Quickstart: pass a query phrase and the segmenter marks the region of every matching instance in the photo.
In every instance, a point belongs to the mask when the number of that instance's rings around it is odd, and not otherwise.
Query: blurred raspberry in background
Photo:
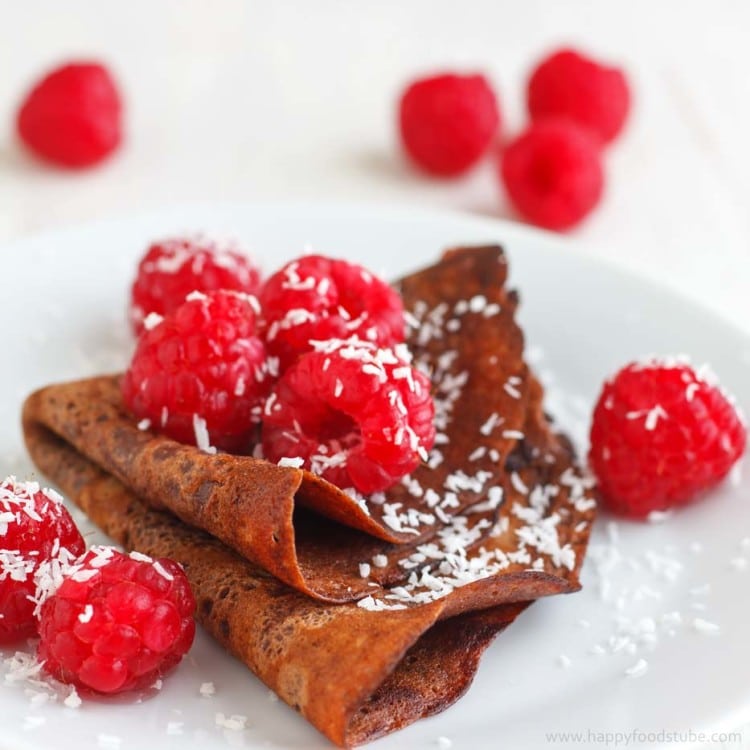
[[[106,67],[97,62],[71,62],[53,70],[35,84],[24,100],[18,112],[16,126],[21,139],[32,152],[46,161],[68,168],[85,168],[99,163],[117,149],[122,139],[122,103],[117,84]]]

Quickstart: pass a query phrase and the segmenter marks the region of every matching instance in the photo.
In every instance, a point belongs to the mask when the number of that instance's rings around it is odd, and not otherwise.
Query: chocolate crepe
[[[100,528],[125,547],[155,556],[169,556],[184,565],[198,602],[197,618],[212,635],[290,705],[339,746],[359,745],[447,707],[469,687],[482,653],[495,635],[515,619],[530,599],[575,589],[583,551],[580,545],[569,579],[524,567],[513,574],[481,576],[435,600],[404,603],[401,596],[395,603],[385,594],[378,600],[386,608],[379,612],[354,603],[336,605],[317,601],[293,590],[204,532],[190,527],[166,512],[151,510],[128,489],[39,423],[27,420],[25,434],[29,451],[36,465],[79,505]],[[560,506],[557,533],[584,545],[590,513],[573,513],[576,502],[563,485],[548,484],[553,477],[562,478],[571,466],[571,455],[549,430],[529,431],[526,448],[508,458],[531,489],[557,486],[566,499]],[[468,560],[493,539],[498,545],[507,534],[502,533],[467,551]],[[506,502],[516,505],[525,495],[511,488]]]
[[[176,559],[184,565],[198,599],[198,619],[214,637],[336,744],[360,744],[446,707],[469,686],[484,648],[533,598],[576,590],[593,512],[590,482],[577,471],[569,443],[551,429],[541,409],[542,391],[521,360],[522,337],[512,318],[516,298],[491,286],[505,280],[505,262],[497,248],[455,251],[439,264],[404,280],[403,289],[416,323],[410,341],[420,360],[432,367],[445,390],[437,426],[447,437],[424,466],[381,504],[369,502],[370,516],[356,514],[359,498],[344,498],[326,483],[303,472],[243,457],[213,456],[136,429],[119,404],[116,378],[107,377],[44,389],[29,397],[24,409],[24,433],[32,459],[108,534],[127,548]],[[398,501],[407,527],[417,531],[386,540],[366,535],[360,528],[372,523],[383,530]],[[319,599],[362,599],[341,605],[317,601],[285,586],[283,581]],[[499,401],[493,387],[507,394],[509,412],[489,410]],[[410,523],[409,512],[421,513],[434,512],[433,523]],[[506,341],[499,357],[491,346]]]
[[[518,441],[527,410],[529,374],[522,358],[524,338],[514,318],[517,299],[504,290],[508,266],[499,247],[453,250],[440,262],[401,280],[400,289],[412,324],[409,343],[420,366],[430,371],[435,390],[439,441],[426,464],[419,467],[405,482],[368,499],[340,489],[304,470],[273,465],[250,456],[209,455],[138,427],[123,407],[118,380],[114,375],[49,387],[31,396],[26,411],[28,419],[42,423],[158,509],[166,508],[188,523],[205,530],[291,586],[325,601],[347,601],[366,596],[370,588],[358,573],[358,563],[390,549],[392,544],[416,544],[433,536],[450,517],[486,498],[488,488],[502,484],[504,460]],[[337,524],[317,524],[313,535],[295,526],[295,509],[301,506],[367,534],[343,534]],[[480,442],[484,455],[469,460]],[[425,497],[433,497],[436,508],[425,503]]]

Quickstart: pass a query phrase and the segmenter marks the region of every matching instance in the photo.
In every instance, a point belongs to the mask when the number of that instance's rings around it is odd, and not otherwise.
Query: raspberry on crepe
[[[205,293],[221,289],[256,294],[260,285],[260,272],[250,259],[242,254],[234,244],[223,244],[202,235],[170,238],[153,243],[139,263],[137,275],[132,287],[130,315],[131,323],[136,334],[142,333],[145,319],[154,314],[161,316],[171,313],[181,305],[189,294],[195,291]]]
[[[312,341],[327,341],[333,339],[346,339],[355,336],[383,347],[389,347],[404,341],[405,329],[402,299],[392,287],[358,264],[317,255],[309,255],[290,262],[269,278],[259,294],[266,328],[265,337],[269,352],[280,358],[282,371],[292,364],[298,356],[313,349]]]
[[[265,348],[256,331],[257,300],[253,296],[231,291],[219,291],[206,294],[192,293],[180,307],[142,335],[122,384],[124,402],[145,428],[152,426],[182,443],[196,444],[206,450],[220,449],[241,451],[248,447],[253,432],[260,418],[262,402],[270,386],[274,364],[266,356]]]
[[[316,345],[316,351],[305,354],[283,376],[265,404],[263,422],[263,446],[266,457],[275,462],[290,457],[303,459],[303,466],[342,488],[353,487],[364,494],[383,491],[416,468],[433,446],[435,438],[435,408],[430,392],[430,380],[425,374],[411,367],[409,351],[402,345],[393,350],[380,348],[371,343],[352,339],[321,342]]]

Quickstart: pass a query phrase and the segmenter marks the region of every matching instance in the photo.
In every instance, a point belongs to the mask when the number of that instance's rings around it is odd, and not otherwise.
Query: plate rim
[[[227,201],[201,200],[170,203],[140,211],[110,215],[87,221],[79,221],[31,233],[0,243],[0,253],[9,253],[36,248],[57,238],[110,230],[133,224],[162,220],[171,214],[180,215],[192,210],[198,213],[230,213],[242,210],[277,212],[292,211],[334,212],[343,211],[350,213],[383,214],[385,219],[427,221],[442,220],[465,221],[511,236],[502,240],[510,242],[513,235],[524,241],[538,241],[550,248],[558,248],[574,256],[578,261],[592,265],[605,272],[621,275],[628,281],[649,287],[649,291],[666,294],[675,302],[689,307],[711,319],[711,323],[722,326],[750,344],[750,326],[746,330],[726,314],[688,292],[653,277],[646,271],[630,267],[614,259],[598,256],[596,250],[599,244],[581,240],[572,235],[562,234],[509,219],[459,209],[396,204],[389,202],[319,199],[307,200],[259,199],[244,201],[237,200]]]

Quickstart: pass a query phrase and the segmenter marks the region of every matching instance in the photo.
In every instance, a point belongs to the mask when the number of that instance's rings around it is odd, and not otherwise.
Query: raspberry
[[[22,140],[31,150],[44,159],[62,166],[74,168],[88,167],[101,161],[116,149],[121,140],[121,102],[117,87],[110,73],[103,65],[96,63],[70,63],[54,70],[34,86],[24,101],[17,115],[17,130]]]
[[[563,49],[542,60],[529,79],[527,96],[529,113],[534,121],[549,117],[567,117],[586,128],[604,143],[612,141],[622,129],[630,108],[630,91],[624,74],[620,69],[607,67],[573,50]]]
[[[128,556],[109,547],[92,547],[64,576],[62,581],[42,604],[39,622],[40,640],[38,655],[48,673],[62,681],[90,691],[108,694],[149,687],[155,680],[178,664],[192,644],[195,632],[194,620],[195,600],[184,572],[178,564],[168,559],[153,560],[136,552]]]
[[[132,288],[131,322],[136,333],[140,333],[146,316],[152,312],[162,316],[172,312],[184,302],[187,295],[194,291],[207,292],[222,289],[232,290],[253,294],[257,293],[260,283],[260,272],[249,259],[230,247],[223,247],[203,236],[168,239],[152,244],[138,266],[138,273]]]
[[[11,475],[0,484],[0,644],[32,635],[36,632],[34,578],[41,568],[53,560],[66,562],[79,556],[85,549],[84,541],[71,516],[62,503],[62,498],[51,489],[41,489],[36,482],[19,482]]]
[[[710,374],[694,370],[682,361],[652,360],[645,363],[631,363],[605,384],[594,411],[591,435],[590,463],[599,480],[603,500],[611,509],[624,514],[639,517],[685,503],[724,478],[745,449],[746,431],[740,416],[730,400],[719,388]]]
[[[319,344],[316,351],[305,354],[282,377],[266,403],[262,431],[264,456],[275,463],[284,458],[302,458],[307,468],[342,488],[353,487],[364,494],[385,490],[403,476],[414,470],[432,446],[435,438],[434,409],[428,377],[410,366],[408,349],[400,344],[394,351],[355,339],[332,341]]]
[[[241,451],[247,448],[260,416],[262,402],[270,385],[270,371],[275,367],[271,359],[267,360],[264,344],[256,335],[257,300],[252,296],[230,291],[216,291],[205,295],[196,291],[176,310],[142,334],[122,385],[124,402],[133,414],[176,440],[210,450],[210,446],[232,451]]]
[[[505,149],[501,162],[501,176],[509,196],[520,213],[531,222],[540,226],[557,230],[567,229],[582,220],[598,203],[603,192],[604,176],[599,149],[587,133],[572,123],[561,120],[549,120],[532,125]]]
[[[474,165],[487,150],[498,132],[500,125],[500,114],[495,94],[485,77],[481,75],[444,74],[414,81],[402,94],[399,111],[400,134],[405,149],[413,161],[428,173],[440,176],[454,176],[464,172]]]
[[[374,342],[382,347],[388,347],[404,341],[404,328],[403,305],[399,294],[386,283],[359,265],[312,254],[289,263],[267,280],[260,295],[266,327],[266,342],[270,353],[280,358],[282,371],[292,364],[299,355],[312,349],[311,341],[348,338],[354,336]]]

